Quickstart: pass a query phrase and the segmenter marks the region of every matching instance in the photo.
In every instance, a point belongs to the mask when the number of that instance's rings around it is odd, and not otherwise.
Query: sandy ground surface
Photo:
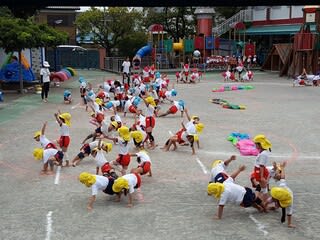
[[[152,160],[153,177],[142,176],[142,188],[135,194],[134,207],[130,209],[126,207],[127,199],[123,198],[120,203],[114,202],[112,197],[99,192],[93,211],[87,212],[86,205],[91,191],[78,181],[78,175],[83,171],[95,172],[95,165],[91,158],[85,158],[78,167],[62,168],[60,175],[40,176],[41,162],[33,160],[32,152],[34,148],[39,146],[33,139],[33,133],[41,128],[44,121],[49,121],[46,136],[50,139],[58,139],[59,129],[53,115],[57,110],[68,111],[72,114],[71,141],[69,154],[72,158],[78,153],[83,138],[94,129],[88,121],[88,114],[80,104],[79,85],[76,77],[62,84],[61,88],[50,88],[49,103],[43,103],[36,93],[28,93],[22,96],[12,96],[4,95],[5,102],[0,104],[0,178],[1,182],[0,239],[60,240],[77,239],[177,239],[292,239],[320,239],[320,209],[318,205],[320,195],[319,144],[319,123],[320,113],[318,107],[320,87],[292,87],[292,82],[286,78],[280,78],[274,73],[256,72],[254,82],[250,83],[255,89],[215,93],[210,90],[224,84],[220,73],[207,73],[201,81],[195,85],[185,84],[174,85],[178,92],[176,99],[183,99],[191,114],[200,116],[201,120],[205,125],[205,129],[200,138],[200,149],[196,149],[196,155],[191,155],[190,147],[180,147],[174,152],[163,152],[159,147],[149,153]],[[288,160],[287,181],[294,194],[294,209],[293,222],[298,228],[290,229],[280,222],[280,211],[263,214],[252,208],[246,209],[231,205],[226,205],[222,220],[213,220],[217,207],[217,201],[207,195],[206,191],[211,163],[217,159],[226,159],[232,154],[237,155],[237,160],[230,165],[229,172],[235,169],[242,163],[248,167],[237,179],[238,183],[245,186],[250,186],[249,177],[255,158],[251,156],[240,156],[239,152],[226,138],[232,132],[247,133],[251,136],[262,133],[270,139],[273,145],[270,161]],[[157,143],[161,146],[171,134],[179,130],[182,119],[177,114],[157,119],[154,135]],[[80,75],[92,82],[95,87],[105,79],[114,78],[115,75],[100,71],[79,71]],[[235,104],[247,105],[247,110],[232,110],[210,103],[210,98],[221,98]],[[74,102],[70,105],[63,104],[63,89],[71,89]],[[112,160],[116,158],[118,147],[114,146],[113,151],[107,155],[107,159]],[[133,117],[129,115],[122,120],[129,124],[133,124]],[[137,165],[134,157],[129,168]],[[163,105],[164,110],[169,105]]]

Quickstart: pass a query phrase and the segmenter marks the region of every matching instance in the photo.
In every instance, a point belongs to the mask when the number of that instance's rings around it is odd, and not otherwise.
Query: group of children
[[[142,184],[141,176],[145,175],[152,176],[150,156],[146,149],[152,150],[157,147],[153,132],[157,120],[170,114],[181,113],[181,118],[187,117],[187,122],[182,121],[181,126],[174,135],[168,138],[162,147],[163,151],[176,150],[178,146],[190,146],[193,154],[195,154],[195,144],[199,147],[199,135],[203,132],[204,124],[200,122],[200,116],[190,115],[184,101],[175,99],[177,92],[173,87],[169,88],[170,81],[165,74],[156,71],[154,76],[147,76],[133,75],[131,83],[125,86],[117,80],[107,80],[95,90],[84,78],[80,78],[80,96],[87,112],[91,108],[90,121],[95,129],[84,138],[78,154],[70,161],[68,154],[68,149],[70,141],[71,114],[67,112],[55,112],[54,117],[60,129],[60,138],[54,142],[49,140],[45,137],[46,121],[43,125],[42,130],[35,133],[34,139],[41,144],[41,148],[34,148],[34,159],[43,160],[42,174],[52,174],[55,166],[70,166],[77,167],[85,157],[91,156],[95,162],[95,174],[89,171],[81,172],[79,176],[79,181],[92,190],[86,209],[91,210],[96,199],[97,193],[101,191],[107,194],[116,196],[115,201],[120,201],[123,194],[128,197],[128,208],[133,206],[133,194]],[[224,205],[228,203],[234,203],[243,207],[255,207],[261,212],[266,212],[281,207],[283,215],[287,214],[288,227],[294,227],[291,217],[293,197],[292,192],[286,185],[284,171],[286,164],[268,166],[269,156],[272,144],[264,135],[258,135],[253,139],[259,152],[250,179],[252,187],[244,187],[236,183],[235,178],[247,167],[241,166],[232,174],[226,173],[226,167],[237,158],[233,155],[226,161],[216,160],[212,166],[210,179],[207,190],[208,194],[220,200],[217,215],[218,220],[222,218]],[[116,159],[107,160],[106,155],[111,152],[115,147],[118,153]],[[129,120],[126,113],[131,113],[132,124],[122,121],[120,113]],[[280,183],[277,187],[270,187],[269,182],[271,177]],[[136,157],[137,165],[128,171],[132,157]],[[161,110],[165,104],[170,104],[169,109],[165,111]],[[282,215],[281,222],[285,220]]]
[[[91,210],[96,199],[97,192],[101,190],[108,195],[115,195],[118,202],[123,194],[128,196],[128,207],[133,207],[132,195],[136,189],[141,186],[141,175],[152,176],[150,156],[146,149],[152,150],[158,146],[153,133],[156,123],[156,118],[180,112],[182,117],[187,116],[188,122],[173,136],[168,141],[164,150],[168,151],[172,145],[176,147],[176,143],[191,146],[193,155],[195,151],[192,143],[197,142],[199,147],[199,135],[204,127],[198,116],[190,117],[183,100],[176,99],[177,93],[173,85],[169,88],[170,82],[166,74],[155,72],[154,76],[132,75],[131,81],[125,85],[118,80],[106,80],[96,89],[82,77],[79,78],[80,86],[80,95],[83,106],[89,114],[89,121],[95,129],[84,138],[78,154],[70,160],[68,156],[68,148],[71,142],[70,137],[71,114],[58,112],[53,115],[60,128],[60,136],[58,140],[52,142],[44,136],[47,123],[44,124],[42,130],[37,132],[33,138],[41,144],[41,148],[34,148],[34,157],[43,162],[42,174],[53,174],[55,165],[61,167],[78,166],[83,159],[90,156],[95,160],[95,174],[89,171],[83,172],[79,175],[79,181],[92,189],[87,208]],[[116,159],[108,160],[106,155],[115,148],[118,152]],[[123,122],[120,116],[121,112],[126,119],[130,113],[134,123]],[[129,169],[132,157],[136,157],[138,165]],[[165,105],[169,105],[167,111],[163,109]]]
[[[253,80],[254,75],[252,71],[244,67],[244,65],[242,61],[240,59],[237,66],[233,67],[230,65],[227,66],[227,70],[226,71],[222,73],[223,79],[224,77],[224,82],[235,81],[248,82]]]
[[[235,182],[236,177],[247,168],[245,165],[241,165],[237,170],[230,174],[226,170],[230,163],[236,160],[236,156],[233,155],[225,161],[219,160],[214,161],[212,165],[209,182],[207,189],[208,195],[211,195],[218,199],[218,209],[216,215],[217,220],[222,218],[224,206],[228,203],[232,203],[245,208],[252,207],[256,208],[260,212],[267,212],[281,208],[282,210],[281,222],[284,223],[287,215],[287,224],[289,228],[293,228],[296,226],[292,224],[293,204],[293,194],[290,188],[287,186],[285,178],[285,172],[286,162],[279,164],[275,162],[271,165],[269,165],[269,155],[271,151],[272,143],[263,135],[258,135],[253,139],[259,152],[257,157],[250,177],[251,187],[245,187],[240,185]],[[277,184],[274,186],[270,187],[270,179],[274,179]]]

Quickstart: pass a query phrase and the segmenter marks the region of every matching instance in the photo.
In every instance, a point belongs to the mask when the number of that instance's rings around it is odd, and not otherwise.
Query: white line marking
[[[268,233],[268,231],[264,230],[265,228],[265,226],[250,214],[249,217],[252,221],[253,219],[253,221],[257,226],[259,231],[260,229],[261,233],[262,231],[265,237]]]
[[[49,211],[47,215],[47,221],[46,232],[46,236],[45,240],[50,240],[52,229],[52,220],[51,215],[52,217],[52,211]]]
[[[196,162],[197,161],[201,168],[204,173],[204,174],[208,174],[208,171],[204,165],[197,156],[196,158]]]
[[[56,174],[54,184],[57,184],[55,185],[59,184],[59,179],[61,170],[61,166],[58,166],[56,172]]]
[[[74,109],[80,105],[80,103],[77,103],[77,104],[71,107],[71,109]]]
[[[229,156],[236,153],[237,152],[227,152],[211,151],[207,151],[203,150],[200,152],[206,153],[204,154],[217,155]],[[297,158],[302,159],[320,159],[320,156],[310,156],[298,155]],[[275,155],[271,153],[270,157],[275,158],[289,158],[292,156],[290,155]],[[243,156],[246,157],[257,157],[255,156]],[[238,154],[240,155],[240,153],[238,150]]]

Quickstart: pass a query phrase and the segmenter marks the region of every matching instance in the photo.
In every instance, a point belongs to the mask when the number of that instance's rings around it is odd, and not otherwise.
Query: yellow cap
[[[271,188],[271,194],[272,198],[276,199],[278,200],[281,207],[284,208],[288,207],[292,202],[292,196],[290,192],[285,188],[281,187],[275,187]]]
[[[131,136],[134,140],[135,138],[135,140],[137,143],[141,143],[143,140],[143,134],[139,131],[133,131],[131,132]]]
[[[70,127],[71,125],[71,114],[67,112],[65,113],[63,113],[59,115],[59,118],[62,118],[65,122],[66,125]]]
[[[96,176],[87,172],[82,172],[79,176],[79,181],[84,184],[88,187],[91,187],[96,181]]]
[[[204,124],[202,123],[198,123],[196,124],[195,125],[195,126],[197,133],[202,133],[202,132],[204,128]]]
[[[41,131],[36,131],[34,134],[34,138],[40,137],[41,135]]]
[[[212,183],[208,184],[208,188],[207,189],[208,195],[212,195],[216,198],[219,199],[224,190],[224,185],[222,183],[218,183],[218,182],[216,183]]]
[[[145,98],[146,102],[153,106],[154,108],[156,105],[154,98],[151,96],[147,96],[149,97]]]
[[[35,148],[33,152],[33,157],[34,155],[35,160],[41,160],[43,159],[43,155],[44,151],[42,148]]]
[[[112,190],[116,193],[120,192],[123,188],[124,190],[124,188],[128,190],[129,189],[129,185],[127,180],[125,179],[126,178],[121,177],[117,178],[114,182],[113,187],[112,185]]]
[[[266,150],[272,147],[272,144],[271,143],[264,135],[260,134],[258,135],[256,135],[253,140],[256,143],[260,143],[261,147]]]
[[[112,121],[111,124],[113,127],[118,128],[118,123],[116,121]]]
[[[105,141],[103,141],[102,144],[102,149],[107,152],[110,152],[112,149],[113,145],[112,144]]]
[[[103,102],[100,98],[96,98],[95,101],[98,105],[102,105],[103,103]]]
[[[197,119],[195,118],[199,119],[199,117],[195,115],[194,115],[190,118],[193,120]]]
[[[119,128],[118,131],[118,132],[121,138],[122,137],[125,141],[129,141],[130,139],[130,131],[128,127],[124,126],[123,126]]]
[[[224,162],[221,160],[216,160],[213,162],[211,167],[213,168],[217,166],[219,164]]]

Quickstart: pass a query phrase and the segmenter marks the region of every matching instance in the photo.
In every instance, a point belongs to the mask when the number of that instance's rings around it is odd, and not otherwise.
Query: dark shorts
[[[91,149],[89,145],[90,144],[85,144],[81,149],[84,153],[89,155],[91,153]]]
[[[101,127],[99,127],[95,129],[95,133],[97,133],[102,134]]]
[[[115,179],[111,177],[108,177],[108,179],[109,181],[107,186],[106,189],[103,190],[103,192],[107,194],[112,195],[115,193],[112,189],[112,187],[114,183],[114,181]]]
[[[255,201],[256,195],[255,197],[255,193],[251,190],[253,189],[249,188],[245,187],[246,191],[245,195],[244,195],[242,203],[245,208],[252,206],[252,205]]]
[[[228,175],[224,173],[220,172],[222,173],[217,174],[214,180],[214,182],[216,182],[223,183],[228,177]]]

